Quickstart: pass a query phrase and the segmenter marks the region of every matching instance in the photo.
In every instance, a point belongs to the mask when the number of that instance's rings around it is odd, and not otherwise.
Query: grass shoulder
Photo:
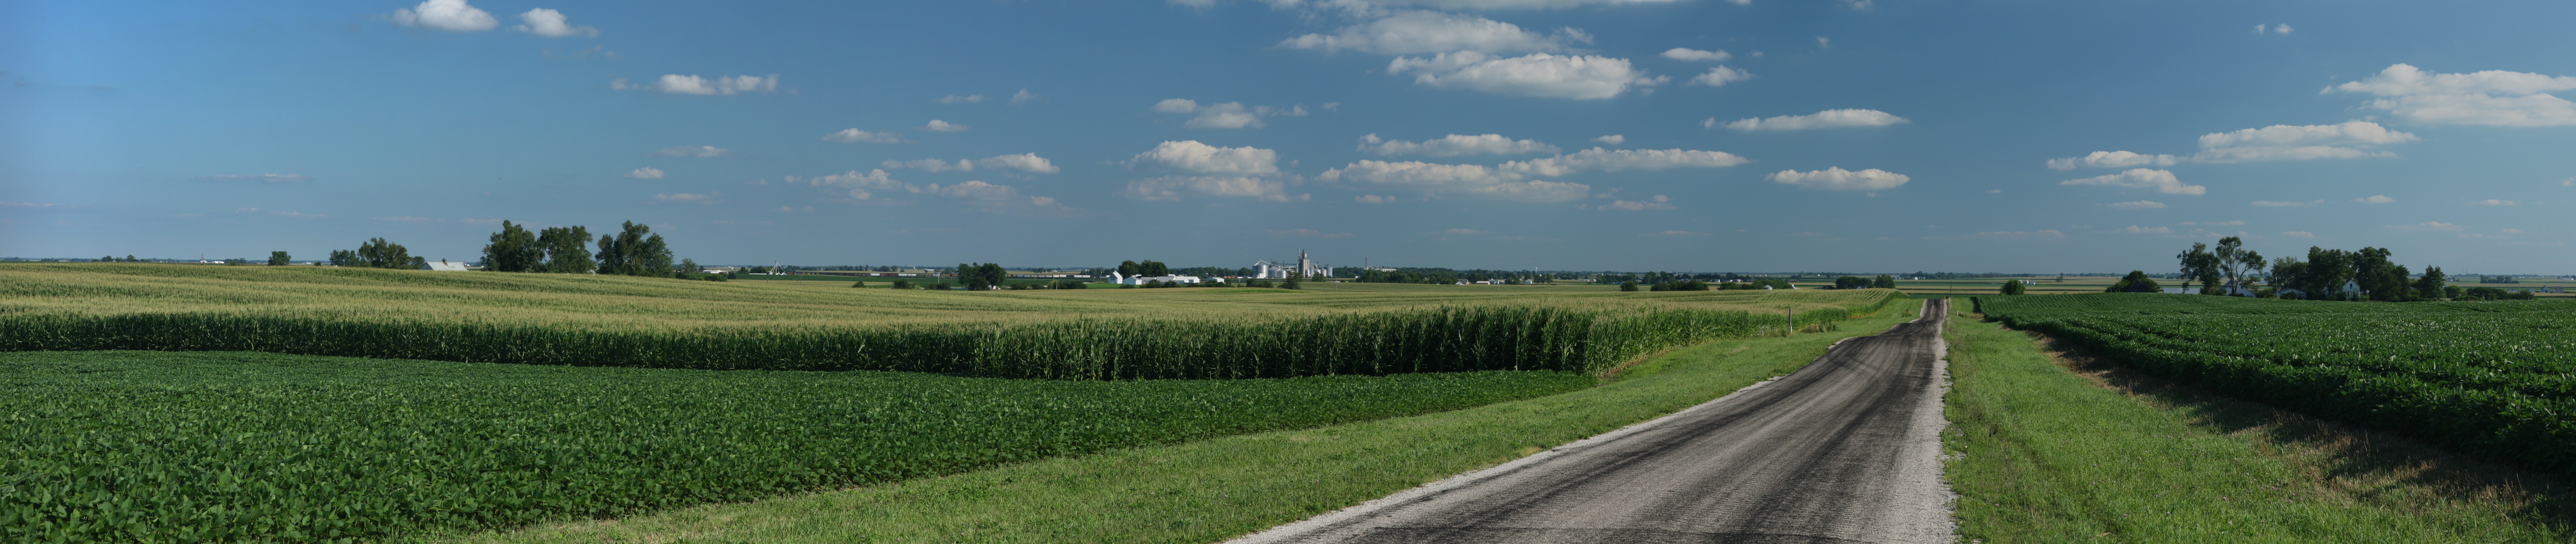
[[[2542,475],[2511,470],[2392,436],[2305,418],[2263,405],[2216,396],[2060,350],[2029,334],[1960,317],[1948,333],[1953,390],[1948,397],[1948,479],[1961,497],[1957,511],[1962,537],[1983,542],[2562,542],[2572,537],[2566,484]]]
[[[1606,385],[1563,394],[1438,413],[1292,431],[1262,433],[1037,461],[954,475],[751,502],[689,508],[633,518],[555,523],[508,532],[457,536],[452,541],[561,543],[696,541],[747,542],[1208,542],[1221,540],[1345,507],[1687,408],[1768,378],[1795,371],[1842,338],[1867,335],[1911,318],[1912,311],[1891,310],[1847,324],[1838,332],[1718,341],[1676,350],[1636,364]]]

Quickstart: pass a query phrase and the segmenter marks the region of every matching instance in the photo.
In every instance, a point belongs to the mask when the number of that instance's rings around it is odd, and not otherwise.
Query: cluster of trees
[[[1128,277],[1136,277],[1143,276],[1147,277],[1166,276],[1172,275],[1171,269],[1164,263],[1152,260],[1136,261],[1122,261],[1122,263],[1114,270],[1119,274]]]
[[[401,269],[418,269],[426,267],[426,258],[410,256],[405,246],[388,242],[383,238],[371,238],[354,250],[335,250],[330,253],[329,262],[332,266]],[[273,261],[283,251],[272,254]]]
[[[672,254],[661,235],[651,233],[648,225],[624,222],[618,234],[598,236],[594,254],[589,231],[584,226],[550,227],[532,233],[523,225],[505,220],[501,231],[491,235],[483,255],[484,270],[507,272],[575,273],[670,277],[687,277],[697,271],[695,262],[684,259],[675,267]]]
[[[1867,278],[1856,276],[1841,276],[1836,279],[1833,289],[1896,288],[1895,278],[1888,275],[1880,275],[1873,278]]]
[[[957,266],[959,281],[972,291],[981,291],[992,290],[1007,284],[1007,271],[996,263],[966,263]]]
[[[2229,285],[2239,286],[2258,296],[2283,296],[2320,300],[2363,300],[2399,302],[2447,299],[2529,298],[2529,292],[2516,294],[2487,287],[2488,293],[2449,285],[2440,267],[2426,266],[2420,275],[2393,261],[2390,249],[2369,247],[2351,251],[2310,247],[2304,257],[2281,257],[2267,262],[2259,253],[2243,248],[2240,237],[2222,238],[2215,247],[2200,243],[2176,256],[2180,265],[2179,278],[2200,283],[2202,294],[2230,294]],[[2142,271],[2134,271],[2106,291],[2119,292],[2155,292],[2159,286]],[[2270,287],[2261,293],[2251,292],[2252,283],[2259,277]]]
[[[2021,295],[2026,292],[2027,286],[2021,281],[2017,279],[2009,279],[1998,291],[2003,295]]]

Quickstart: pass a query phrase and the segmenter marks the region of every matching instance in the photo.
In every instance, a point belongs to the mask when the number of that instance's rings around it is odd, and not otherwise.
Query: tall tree
[[[2248,285],[2250,276],[2261,274],[2267,262],[2257,252],[2243,248],[2243,240],[2239,237],[2224,237],[2211,251],[2217,259],[2220,273],[2228,284],[2241,286]]]
[[[2105,289],[2105,292],[2127,292],[2148,293],[2157,292],[2159,288],[2157,283],[2150,278],[2142,271],[2133,271],[2111,286]]]
[[[285,251],[273,251],[270,256],[267,264],[270,266],[285,266],[291,264],[291,257],[289,253]],[[132,260],[130,256],[127,260]]]
[[[2005,295],[2023,295],[2026,291],[2026,287],[2024,283],[2017,279],[2009,279],[1999,290],[2000,294]]]
[[[1139,273],[1145,276],[1156,277],[1167,276],[1171,275],[1169,267],[1164,263],[1158,261],[1148,260],[1139,262]]]
[[[1007,271],[996,263],[963,263],[958,266],[960,281],[971,291],[991,290],[1006,284]]]
[[[556,273],[594,273],[598,265],[587,246],[590,242],[588,230],[582,226],[552,227],[543,229],[538,236],[538,242],[545,254],[546,262],[533,271]]]
[[[363,260],[358,256],[357,252],[350,250],[334,250],[330,252],[329,263],[335,267],[343,267],[358,266],[363,264]]]
[[[541,244],[536,234],[526,229],[523,225],[504,220],[501,231],[492,234],[483,252],[483,265],[486,270],[504,272],[529,272],[540,271],[544,266],[546,247]]]
[[[2413,286],[2417,294],[2424,298],[2442,298],[2446,297],[2447,278],[2440,268],[2428,265],[2425,269],[2422,276],[2416,280]]]
[[[2310,293],[2310,297],[2331,300],[2345,300],[2357,294],[2344,291],[2343,284],[2353,278],[2352,253],[2344,250],[2333,250],[2312,246],[2309,251],[2305,269],[2301,277],[2300,290]]]
[[[2216,294],[2217,282],[2221,276],[2222,263],[2220,257],[2208,250],[2207,244],[2202,243],[2194,243],[2189,251],[2177,255],[2180,265],[2181,276],[2201,281],[2203,294]]]
[[[1115,271],[1123,277],[1136,277],[1141,275],[1141,266],[1133,260],[1122,261]]]
[[[2408,279],[2411,275],[2406,268],[2391,261],[2391,250],[2383,248],[2366,247],[2352,253],[2353,276],[2355,281],[2371,300],[2388,301],[2401,301],[2410,299]]]
[[[649,226],[630,222],[623,222],[621,231],[614,235],[602,235],[598,242],[597,273],[640,276],[669,276],[672,268],[671,254],[661,236],[650,233]]]
[[[406,268],[418,268],[413,264],[415,259],[409,255],[406,248],[398,244],[393,244],[382,238],[372,238],[356,250],[358,258],[368,267],[393,269]]]
[[[1894,278],[1888,275],[1880,275],[1875,277],[1871,286],[1873,288],[1881,288],[1892,289],[1896,288],[1896,284]]]
[[[684,258],[675,272],[679,277],[686,278],[698,273],[700,268],[693,260]]]

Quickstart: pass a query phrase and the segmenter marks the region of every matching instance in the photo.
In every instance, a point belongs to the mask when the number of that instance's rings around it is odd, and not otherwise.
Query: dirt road
[[[1947,300],[1927,300],[1921,317],[1875,336],[1850,338],[1798,372],[1662,418],[1355,507],[1238,539],[1243,543],[1765,543],[1953,542],[1950,493],[1940,477],[1941,396],[1948,386],[1940,332]]]

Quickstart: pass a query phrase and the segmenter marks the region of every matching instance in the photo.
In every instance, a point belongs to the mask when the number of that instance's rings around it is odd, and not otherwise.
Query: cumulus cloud
[[[2125,210],[2152,209],[2164,208],[2166,205],[2162,203],[2153,201],[2140,200],[2136,201],[2104,204],[2104,206]]]
[[[1051,197],[1021,195],[1013,186],[993,184],[977,180],[948,185],[935,184],[915,185],[894,179],[882,169],[873,169],[865,174],[854,170],[841,174],[811,177],[787,176],[786,181],[792,184],[808,184],[815,187],[842,190],[853,200],[870,200],[881,194],[912,194],[947,198],[992,213],[1023,213],[1056,214],[1079,213],[1083,211],[1063,206]]]
[[[212,175],[193,178],[197,181],[216,182],[249,182],[272,183],[298,183],[311,181],[311,177],[300,174],[238,174],[236,175]]]
[[[1722,62],[1732,59],[1733,55],[1723,50],[1715,51],[1708,51],[1685,48],[1672,48],[1660,54],[1665,58],[1682,61],[1699,61]]]
[[[706,194],[678,193],[661,193],[654,196],[655,200],[662,202],[683,203],[694,203],[703,204],[712,203],[713,196]]]
[[[918,169],[933,172],[964,171],[971,171],[975,168],[971,161],[961,160],[952,163],[935,159],[920,159],[922,160],[904,161],[887,160],[880,163],[880,168],[891,169],[901,169],[905,168]]]
[[[1249,176],[1165,176],[1131,181],[1125,194],[1131,198],[1147,200],[1179,200],[1183,194],[1224,197],[1247,197],[1276,202],[1305,201],[1311,199],[1308,194],[1290,195],[1286,192],[1287,184],[1281,180]]]
[[[1732,82],[1750,79],[1754,76],[1748,72],[1724,66],[1711,67],[1707,72],[1689,79],[1690,84],[1718,87]]]
[[[846,143],[911,143],[899,133],[891,131],[867,131],[855,128],[849,128],[841,131],[824,135],[821,140]]]
[[[2294,29],[2289,25],[2285,24],[2271,25],[2258,24],[2253,26],[2253,33],[2259,35],[2269,32],[2279,34],[2290,34]]]
[[[1198,114],[1183,124],[1187,128],[1219,128],[1230,129],[1250,127],[1259,128],[1267,126],[1260,119],[1264,117],[1285,116],[1305,116],[1310,113],[1301,104],[1286,108],[1267,106],[1247,106],[1239,102],[1231,102],[1201,106],[1196,101],[1176,98],[1163,100],[1148,109],[1157,113]]]
[[[1026,89],[1021,89],[1014,93],[1008,102],[1012,105],[1019,105],[1031,102],[1044,100],[1044,96]]]
[[[1032,153],[998,155],[990,158],[949,162],[936,159],[925,159],[910,161],[887,160],[880,164],[880,168],[893,169],[909,168],[935,172],[960,171],[975,171],[978,167],[990,170],[1016,170],[1028,173],[1058,173],[1060,169],[1047,160]]]
[[[1131,167],[1167,170],[1199,174],[1240,175],[1263,175],[1279,173],[1277,151],[1246,146],[1233,148],[1212,146],[1194,140],[1162,142],[1152,149],[1134,156],[1130,162]]]
[[[2325,202],[2322,200],[2314,200],[2310,201],[2253,201],[2250,205],[2269,207],[2299,207],[2320,205]]]
[[[1600,205],[1597,209],[1604,211],[1630,211],[1674,209],[1673,205],[1669,204],[1670,199],[1664,195],[1656,195],[1650,199],[1639,201],[1617,200],[1609,204]]]
[[[2062,239],[2066,237],[2062,231],[2054,230],[2041,230],[2037,231],[2005,231],[1976,233],[1966,236],[1972,238],[2005,239]]]
[[[632,179],[663,179],[665,176],[665,172],[655,168],[645,167],[647,168],[638,168],[623,175],[624,177]]]
[[[2165,234],[2169,234],[2173,232],[2169,227],[2142,227],[2133,225],[2122,229],[2114,229],[2109,232],[2128,233]]]
[[[1418,154],[1437,157],[1478,154],[1558,153],[1561,149],[1556,146],[1529,139],[1515,140],[1498,134],[1468,135],[1451,134],[1442,138],[1426,140],[1418,142],[1382,139],[1374,133],[1361,137],[1360,151],[1378,155],[1395,155]]]
[[[2169,154],[2148,155],[2125,151],[2096,151],[2084,157],[2053,159],[2047,161],[2047,167],[2056,170],[2071,170],[2081,167],[2104,168],[2123,168],[2143,166],[2171,166],[2177,163],[2177,157]]]
[[[1765,118],[1746,118],[1724,124],[1727,128],[1740,131],[1772,130],[1776,131],[1865,126],[1883,126],[1910,123],[1907,119],[1881,111],[1865,109],[1837,109],[1822,111],[1808,115],[1794,115]]]
[[[1612,98],[1634,87],[1654,86],[1669,81],[1664,77],[1649,77],[1625,59],[1586,55],[1560,55],[1537,53],[1516,57],[1502,57],[1474,51],[1443,52],[1430,58],[1399,57],[1390,62],[1387,71],[1390,75],[1415,74],[1415,83],[1436,88],[1469,90],[1504,95],[1585,100]]]
[[[612,79],[611,88],[621,90],[646,90],[670,94],[709,95],[731,95],[748,92],[771,93],[776,91],[778,79],[776,74],[765,76],[736,76],[708,79],[695,75],[666,74],[652,83],[640,84],[630,84],[624,78]]]
[[[1751,161],[1740,156],[1716,151],[1674,149],[1654,150],[1612,150],[1596,147],[1569,154],[1523,161],[1511,161],[1498,166],[1498,170],[1519,175],[1561,176],[1583,171],[1616,171],[1628,169],[1658,170],[1681,167],[1730,167]]]
[[[2470,204],[2493,206],[2517,206],[2518,202],[2509,200],[2491,199],[2474,201]]]
[[[2317,237],[2314,233],[2307,231],[2285,231],[2281,235],[2291,238],[2312,239]]]
[[[524,24],[513,26],[513,30],[530,33],[538,36],[550,38],[571,37],[598,37],[598,29],[588,26],[570,26],[562,13],[554,9],[537,8],[518,15]]]
[[[2576,89],[2576,77],[2493,70],[2470,73],[2428,73],[2408,64],[2395,64],[2368,78],[2331,87],[2326,90],[2379,96],[2364,107],[2388,111],[2398,119],[2416,123],[2519,126],[2555,126],[2576,125],[2576,104],[2548,93]]]
[[[2206,193],[2206,187],[2202,186],[2183,184],[2169,171],[2157,169],[2133,169],[2121,173],[2094,177],[2062,181],[2059,185],[2097,185],[2153,189],[2159,193],[2170,194],[2201,195]]]
[[[920,130],[924,130],[936,132],[961,132],[967,130],[972,127],[966,125],[949,123],[938,119],[932,119],[924,125],[916,128]]]
[[[1396,197],[1377,195],[1361,195],[1354,198],[1355,202],[1363,204],[1380,204],[1393,203],[1398,201]]]
[[[1562,28],[1552,35],[1533,32],[1512,24],[1469,15],[1407,10],[1370,22],[1342,28],[1332,34],[1306,34],[1279,42],[1278,47],[1333,52],[1346,50],[1387,55],[1425,54],[1460,51],[1492,53],[1521,52],[1556,52],[1565,49],[1569,43],[1588,43],[1592,38],[1578,29]]]
[[[2354,198],[2352,202],[2365,203],[2372,203],[2376,204],[2383,203],[2392,203],[2397,200],[2383,195],[2374,195],[2368,197]]]
[[[1273,238],[1322,238],[1327,239],[1350,238],[1356,235],[1349,233],[1327,233],[1313,229],[1298,228],[1300,229],[1265,229]]]
[[[2459,232],[2464,229],[2460,225],[2428,221],[2424,223],[2407,225],[2385,225],[2387,229],[2405,232]]]
[[[716,158],[730,158],[735,155],[732,150],[708,146],[671,146],[654,151],[650,155],[665,157]]]
[[[1516,179],[1486,166],[1467,164],[1445,164],[1410,161],[1393,162],[1369,160],[1360,160],[1341,168],[1328,170],[1317,177],[1327,181],[1348,180],[1360,183],[1380,185],[1417,186],[1432,188],[1447,186],[1482,186],[1502,183]]]
[[[1619,145],[1624,143],[1625,139],[1623,135],[1612,134],[1592,138],[1591,141],[1608,145]]]
[[[495,28],[499,21],[489,13],[469,5],[465,0],[427,0],[410,9],[399,9],[391,15],[391,21],[402,26],[434,29],[457,32],[486,31]]]
[[[968,103],[980,103],[987,98],[981,95],[946,95],[936,101],[939,103],[945,104]]]
[[[1802,173],[1792,170],[1785,170],[1772,174],[1767,178],[1775,182],[1809,189],[1843,191],[1871,191],[1895,188],[1911,181],[1908,176],[1876,169],[1867,169],[1859,171],[1848,171],[1835,166],[1827,169]]]

